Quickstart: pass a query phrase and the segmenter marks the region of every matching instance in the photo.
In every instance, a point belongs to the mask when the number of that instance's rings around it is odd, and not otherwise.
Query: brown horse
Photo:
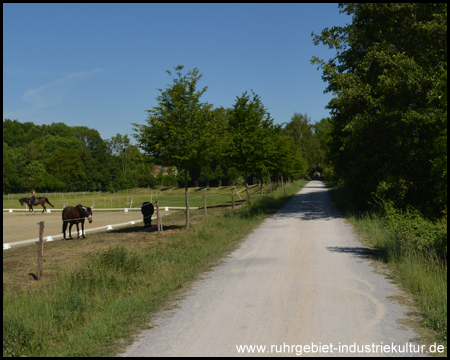
[[[72,239],[71,235],[71,231],[72,225],[76,224],[77,230],[77,239],[80,237],[79,232],[79,223],[81,223],[82,229],[82,237],[85,238],[84,231],[84,221],[87,216],[89,223],[92,223],[92,217],[93,207],[86,207],[79,204],[75,207],[68,206],[63,209],[62,214],[63,225],[62,229],[64,240],[66,240],[66,231],[68,224],[70,224],[69,229],[69,238],[67,239]]]
[[[43,197],[36,197],[33,204],[31,203],[30,198],[23,198],[19,199],[19,201],[23,207],[23,203],[29,204],[27,205],[30,206],[30,209],[34,215],[33,205],[34,206],[39,205],[43,206],[43,214],[46,209],[45,205],[46,201],[50,206],[54,207],[49,201],[47,198]]]

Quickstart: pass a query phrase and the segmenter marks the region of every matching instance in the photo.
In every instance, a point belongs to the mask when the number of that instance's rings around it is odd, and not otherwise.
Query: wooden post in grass
[[[231,192],[232,200],[232,208],[234,212],[235,209],[234,194],[233,189],[232,188]]]
[[[206,201],[206,197],[207,196],[203,195],[204,211],[205,221],[207,218],[207,214]]]
[[[164,234],[162,220],[162,215],[160,218],[160,231],[163,236]]]
[[[156,201],[157,218],[157,227],[158,235],[160,235],[160,222],[159,205],[159,201]]]
[[[44,239],[43,241],[44,227],[44,222],[42,221],[38,223],[39,225],[39,237],[38,256],[38,261],[37,276],[37,280],[40,280],[42,276],[43,255],[43,247]]]

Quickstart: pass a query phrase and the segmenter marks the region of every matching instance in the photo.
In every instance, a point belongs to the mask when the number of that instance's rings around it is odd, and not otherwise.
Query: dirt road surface
[[[281,210],[258,227],[229,258],[202,279],[194,283],[188,294],[172,310],[164,311],[150,322],[154,327],[141,333],[121,356],[241,356],[245,355],[296,356],[300,353],[304,356],[377,356],[426,355],[422,353],[411,354],[411,350],[419,350],[418,345],[410,340],[417,336],[412,330],[398,323],[399,319],[407,317],[408,308],[389,298],[401,293],[398,288],[382,275],[378,273],[366,258],[368,250],[357,241],[351,226],[345,222],[331,204],[328,193],[321,181],[311,181]],[[255,345],[261,346],[251,354],[237,347]],[[399,354],[406,344],[410,353]],[[349,353],[359,348],[363,353]]]
[[[12,243],[24,240],[39,238],[39,229],[38,222],[44,221],[45,226],[44,231],[44,237],[49,236],[57,236],[62,237],[62,215],[61,211],[54,211],[42,214],[41,211],[35,211],[35,215],[29,212],[15,212],[11,213],[7,212],[3,212],[3,243]],[[95,228],[122,223],[134,221],[142,221],[143,219],[141,212],[131,212],[127,213],[121,212],[94,212],[92,224],[85,220],[85,228],[86,232],[90,231]],[[76,238],[77,234],[76,225],[72,226],[72,236]],[[104,228],[98,231],[106,231]],[[81,231],[81,224],[79,227]]]

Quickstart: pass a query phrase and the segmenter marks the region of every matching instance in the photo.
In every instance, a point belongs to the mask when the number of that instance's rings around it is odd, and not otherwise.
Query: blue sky
[[[237,96],[252,89],[258,95],[276,123],[289,122],[294,112],[305,113],[315,122],[330,115],[325,107],[332,95],[323,93],[326,86],[316,65],[310,65],[312,55],[328,60],[335,53],[323,45],[313,46],[311,31],[319,34],[324,27],[342,26],[352,21],[349,16],[340,13],[337,4],[3,4],[3,118],[38,124],[64,123],[70,126],[81,125],[98,130],[103,139],[108,139],[117,134],[128,135],[134,143],[132,123],[144,124],[147,117],[147,111],[157,105],[158,87],[163,89],[172,84],[172,77],[165,72],[182,63],[187,71],[197,67],[203,76],[198,88],[209,87],[201,99],[216,106],[232,107]]]

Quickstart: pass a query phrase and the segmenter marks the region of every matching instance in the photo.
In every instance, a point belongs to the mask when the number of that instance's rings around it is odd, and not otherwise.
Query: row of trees
[[[183,66],[176,67],[177,77],[173,77],[173,83],[157,97],[158,105],[148,112],[147,125],[133,124],[138,145],[132,145],[127,135],[118,134],[107,140],[103,140],[97,131],[83,126],[70,127],[62,123],[42,126],[5,119],[3,123],[3,193],[28,191],[32,188],[41,191],[117,190],[136,187],[153,186],[157,183],[167,186],[184,186],[186,190],[186,203],[188,207],[188,180],[203,181],[208,185],[213,180],[245,183],[249,197],[248,179],[255,177],[262,183],[287,179],[307,177],[322,169],[324,161],[324,138],[329,118],[313,125],[307,115],[296,113],[283,130],[282,125],[276,125],[257,94],[244,92],[230,108],[216,108],[199,100],[208,87],[197,91],[197,84],[202,75],[195,69],[183,75]],[[167,168],[164,175],[162,170],[155,176],[156,164]],[[189,211],[185,225],[189,228]]]
[[[201,177],[207,181],[222,174],[223,167],[230,177],[243,176],[249,197],[248,178],[255,175],[262,181],[270,182],[275,179],[306,177],[311,169],[318,170],[324,157],[320,154],[320,142],[314,135],[313,126],[306,115],[295,114],[284,130],[280,125],[276,125],[257,94],[244,92],[230,108],[214,108],[212,104],[204,103],[199,100],[208,88],[197,89],[198,83],[202,76],[196,68],[183,75],[183,65],[175,67],[176,74],[173,78],[173,84],[164,90],[158,89],[160,94],[157,98],[158,104],[148,112],[147,124],[133,124],[138,146],[159,163],[176,167],[184,176],[186,203],[188,208],[188,169],[201,168]],[[186,211],[186,228],[189,229],[189,211]],[[308,159],[302,154],[308,154]]]
[[[50,125],[36,125],[30,122],[22,123],[16,120],[4,119],[3,124],[3,193],[20,192],[29,191],[33,188],[40,192],[51,191],[109,191],[152,184],[157,180],[150,174],[154,164],[150,157],[140,152],[137,146],[131,145],[128,136],[118,134],[107,140],[103,140],[97,131],[83,126],[70,127],[63,123],[54,123]]]
[[[320,35],[312,34],[315,45],[321,43],[337,50],[336,56],[328,61],[313,57],[312,62],[323,69],[323,80],[329,84],[325,92],[332,92],[334,96],[328,105],[333,117],[321,124],[329,128],[329,138],[324,138],[328,154],[328,172],[351,189],[358,204],[380,199],[392,202],[399,208],[413,206],[429,217],[441,216],[447,205],[447,3],[372,3],[368,4],[346,3],[339,5],[342,12],[352,16],[352,23],[344,27],[325,28]]]
[[[162,162],[157,162],[153,156],[141,152],[137,145],[132,145],[127,135],[118,134],[110,139],[103,140],[97,130],[81,126],[70,127],[63,123],[54,123],[50,125],[36,125],[30,122],[22,123],[16,120],[4,119],[3,124],[3,193],[27,192],[34,188],[39,192],[52,191],[110,191],[138,187],[170,186],[184,186],[184,171],[173,166],[169,166],[166,172],[154,172],[156,165],[170,165]],[[268,156],[271,146],[278,147],[285,155],[281,157],[286,163],[273,160],[269,161],[267,169],[248,168],[249,178],[256,177],[264,181],[277,177],[291,178],[307,176],[321,169],[320,164],[309,161],[310,153],[304,145],[315,141],[318,133],[307,116],[296,113],[286,128],[281,130],[270,122],[277,133],[271,141],[264,140]],[[205,163],[189,168],[187,175],[190,186],[194,186],[194,180],[208,186],[210,182],[217,184],[243,185],[245,176],[241,168],[234,165],[230,157],[218,151],[219,147],[231,150],[231,143],[225,138],[224,127],[220,144],[216,143],[217,149],[200,148],[202,152],[209,151],[214,155]],[[214,114],[226,122],[233,109],[209,109]],[[245,153],[246,146],[251,144],[250,136],[244,136],[242,144],[246,144],[241,152]],[[245,93],[246,102],[261,102],[255,94],[253,100]],[[297,131],[303,132],[300,136],[295,136]],[[294,161],[289,161],[289,156],[294,157]],[[295,169],[295,161],[299,163]]]

